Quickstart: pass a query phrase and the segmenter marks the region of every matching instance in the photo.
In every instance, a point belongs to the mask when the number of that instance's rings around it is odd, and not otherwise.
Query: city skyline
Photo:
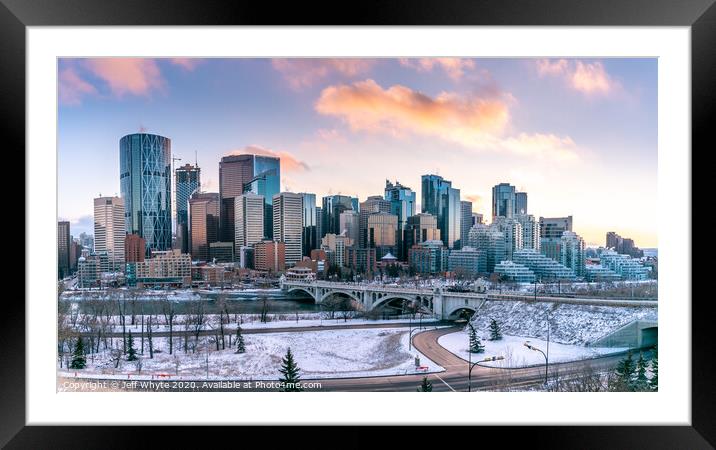
[[[219,192],[219,162],[222,156],[244,152],[281,157],[281,191],[316,193],[317,198],[339,193],[362,200],[383,193],[385,180],[398,181],[421,196],[421,175],[437,173],[461,190],[461,199],[473,202],[473,211],[491,217],[491,188],[504,181],[529,194],[529,214],[547,217],[575,216],[575,230],[590,244],[602,244],[608,230],[633,237],[640,247],[657,247],[656,184],[656,59],[613,60],[453,59],[295,59],[291,60],[247,59],[177,60],[131,59],[59,60],[59,217],[71,221],[74,235],[92,230],[92,198],[120,194],[118,144],[120,137],[143,129],[172,139],[172,156],[183,158],[176,166],[197,161],[202,173],[202,191]]]

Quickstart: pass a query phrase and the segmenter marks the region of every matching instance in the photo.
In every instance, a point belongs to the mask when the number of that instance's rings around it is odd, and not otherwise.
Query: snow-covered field
[[[73,376],[75,372],[81,377],[116,378],[149,379],[161,375],[169,375],[171,379],[202,379],[207,377],[207,353],[208,359],[209,379],[258,380],[278,380],[281,360],[290,346],[304,379],[361,377],[436,372],[445,370],[414,349],[408,351],[408,329],[352,329],[348,330],[314,331],[294,333],[244,334],[246,350],[244,354],[236,354],[232,335],[232,348],[228,349],[228,335],[226,349],[217,351],[212,339],[201,337],[195,354],[190,347],[188,353],[183,352],[183,339],[174,338],[174,355],[168,355],[168,338],[154,338],[155,356],[150,360],[147,339],[145,343],[141,372],[137,371],[136,362],[120,361],[119,368],[115,368],[109,350],[87,356],[87,369],[69,371],[60,369],[60,373]],[[414,359],[416,355],[420,357],[421,371],[416,371]],[[140,350],[140,340],[134,335],[135,349]],[[121,347],[121,339],[113,339],[114,347]]]
[[[461,358],[475,362],[487,357],[498,356],[504,356],[504,360],[484,362],[480,365],[495,367],[523,367],[533,365],[544,364],[545,360],[542,353],[529,349],[523,345],[526,341],[543,351],[547,352],[547,341],[540,339],[503,335],[503,339],[496,341],[490,341],[483,338],[482,343],[485,347],[485,352],[469,354],[469,332],[461,331],[441,336],[437,341],[440,345]],[[566,362],[587,359],[627,350],[626,348],[605,348],[587,347],[576,345],[561,344],[549,341],[549,363]]]

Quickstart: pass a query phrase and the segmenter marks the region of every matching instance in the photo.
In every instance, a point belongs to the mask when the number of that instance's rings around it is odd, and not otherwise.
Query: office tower
[[[189,246],[192,260],[209,261],[209,245],[210,243],[219,241],[219,231],[220,197],[218,193],[204,193],[196,192],[189,198]]]
[[[483,214],[481,213],[472,213],[472,217],[471,226],[484,223],[483,222]]]
[[[368,215],[367,224],[367,247],[376,249],[376,259],[380,260],[381,258],[389,253],[395,255],[397,248],[398,215],[382,212],[377,212]]]
[[[217,241],[209,244],[209,259],[218,263],[231,263],[235,261],[234,243],[228,242],[223,242]],[[242,247],[235,247],[240,249]]]
[[[70,234],[70,225],[69,221],[59,221],[57,230],[58,242],[58,278],[62,279],[70,275],[70,251],[69,246],[71,241]]]
[[[358,198],[342,195],[330,195],[322,198],[322,231],[323,235],[330,233],[336,234],[340,234],[340,214],[347,210],[352,210],[359,212]]]
[[[540,225],[540,237],[545,238],[561,238],[563,231],[572,231],[573,219],[571,215],[567,217],[551,218],[540,217],[539,221]]]
[[[577,276],[581,277],[585,275],[585,243],[582,237],[571,231],[566,231],[562,234],[561,241],[561,248],[560,263],[566,267],[572,269]]]
[[[528,198],[526,192],[515,192],[515,205],[514,214],[524,215],[528,214],[527,204]]]
[[[369,196],[366,200],[360,203],[359,222],[359,236],[358,245],[362,248],[368,247],[368,233],[367,222],[370,214],[381,212],[384,213],[390,213],[391,209],[391,202],[380,196]]]
[[[319,228],[317,228],[317,223],[320,219],[320,215],[317,215],[316,195],[312,193],[300,193],[303,197],[303,246],[302,255],[310,257],[311,251],[320,247],[319,238],[317,235]]]
[[[77,270],[77,263],[79,258],[81,254],[82,247],[73,236],[70,236],[70,243],[69,247],[70,257],[70,272],[73,273]]]
[[[301,261],[303,248],[302,238],[303,234],[303,197],[301,194],[286,192],[282,192],[273,196],[273,238],[274,240],[285,244],[285,263],[286,267],[292,267],[297,262]]]
[[[514,217],[522,226],[522,233],[523,248],[530,248],[539,251],[541,246],[540,233],[540,225],[533,215],[519,214]]]
[[[94,199],[94,228],[95,252],[98,254],[106,253],[108,258],[108,266],[100,268],[104,272],[113,272],[124,271],[125,255],[125,211],[123,199],[119,197],[100,197]]]
[[[505,259],[511,260],[513,252],[523,248],[523,229],[521,223],[514,218],[509,218],[498,216],[494,218],[492,226],[495,227],[504,234],[505,244]]]
[[[441,176],[433,175],[422,175],[422,212],[431,214],[437,217],[441,238],[447,247],[451,249],[460,244],[461,222],[462,213],[460,203],[460,190],[452,187],[451,182],[443,179]]]
[[[640,248],[636,247],[634,241],[629,238],[623,238],[618,234],[614,232],[608,232],[606,236],[606,248],[614,249],[619,254],[626,254],[636,258],[640,258],[644,256],[644,252]]]
[[[359,239],[359,215],[356,211],[348,210],[341,213],[339,217],[340,226],[341,234],[344,234],[348,237],[355,243],[357,243]]]
[[[145,239],[146,245],[145,254],[149,255],[152,250],[162,251],[171,249],[172,241],[171,184],[171,142],[169,138],[157,135],[144,133],[137,133],[124,136],[120,140],[120,180],[121,194],[125,209],[125,233],[130,234],[138,234]]]
[[[323,237],[321,244],[321,249],[324,250],[330,263],[339,267],[346,266],[347,248],[354,246],[354,241],[349,237],[345,235],[337,235],[330,233]]]
[[[460,247],[464,247],[467,246],[467,242],[469,231],[472,226],[472,202],[468,201],[460,201],[461,211],[461,230],[460,234],[461,238],[460,243]]]
[[[235,217],[234,221],[235,225],[235,239],[234,244],[236,249],[240,249],[243,246],[250,246],[264,239],[264,209],[265,201],[263,196],[251,193],[245,193],[234,198],[235,204],[234,209]]]
[[[506,241],[505,234],[496,226],[479,224],[472,227],[469,233],[468,240],[469,246],[481,252],[481,256],[479,268],[479,272],[493,273],[495,265],[506,259]]]
[[[251,192],[264,197],[264,236],[271,239],[273,234],[272,207],[272,199],[280,190],[280,160],[276,157],[247,154],[225,156],[221,159],[219,171],[220,184],[222,241],[235,242],[235,216],[234,209],[235,203],[234,198],[246,192]]]
[[[388,180],[386,180],[385,193],[385,200],[390,201],[390,213],[395,214],[398,218],[398,253],[396,256],[403,261],[407,260],[407,248],[403,240],[404,233],[406,229],[408,218],[415,215],[416,201],[416,194],[411,188],[401,185],[398,181],[394,185]]]
[[[94,237],[91,235],[89,235],[84,232],[82,232],[79,237],[79,241],[81,245],[85,248],[93,249],[94,247]]]
[[[265,271],[270,273],[283,272],[286,267],[285,257],[286,247],[286,243],[268,240],[264,240],[254,245],[253,260],[254,269],[261,271]]]
[[[446,272],[448,264],[448,256],[449,252],[447,248],[441,240],[428,240],[412,246],[409,251],[408,261],[409,265],[416,273],[425,274],[436,274]]]
[[[482,252],[466,245],[461,248],[462,249],[450,251],[448,257],[448,271],[453,272],[456,277],[474,277],[479,273],[480,267],[480,262],[482,258]]]
[[[407,225],[404,235],[405,246],[409,249],[415,245],[428,240],[440,240],[440,231],[437,226],[437,219],[434,215],[426,213],[420,213],[408,218]]]
[[[175,169],[176,218],[177,224],[176,228],[177,246],[183,253],[189,253],[188,242],[188,203],[189,199],[194,192],[200,190],[201,181],[200,178],[200,167],[187,164]]]
[[[144,239],[140,236],[136,234],[128,234],[125,238],[125,263],[141,262],[145,260],[145,248],[146,244]]]
[[[515,187],[507,183],[501,183],[494,186],[492,190],[492,216],[495,217],[499,216],[511,218],[515,213]]]

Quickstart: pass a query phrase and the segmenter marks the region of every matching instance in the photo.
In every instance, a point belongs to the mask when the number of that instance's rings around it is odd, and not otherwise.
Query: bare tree
[[[164,315],[165,319],[165,324],[167,324],[169,328],[169,354],[171,355],[173,352],[173,328],[175,313],[174,305],[173,302],[169,301],[166,295],[164,295],[161,301],[162,303],[162,311]]]

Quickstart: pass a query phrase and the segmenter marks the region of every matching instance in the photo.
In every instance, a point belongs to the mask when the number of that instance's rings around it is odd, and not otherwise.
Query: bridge
[[[333,295],[348,297],[359,305],[362,310],[367,311],[397,303],[402,304],[408,302],[419,310],[432,314],[440,318],[449,320],[458,318],[462,312],[476,313],[487,301],[513,301],[542,302],[562,304],[578,304],[590,306],[649,307],[657,307],[657,302],[649,300],[613,300],[601,298],[576,298],[545,296],[522,295],[514,293],[502,294],[491,292],[451,292],[441,287],[435,288],[414,288],[403,286],[372,284],[344,283],[317,281],[284,280],[280,281],[282,289],[287,292],[301,292],[311,297],[317,304],[321,304]]]

